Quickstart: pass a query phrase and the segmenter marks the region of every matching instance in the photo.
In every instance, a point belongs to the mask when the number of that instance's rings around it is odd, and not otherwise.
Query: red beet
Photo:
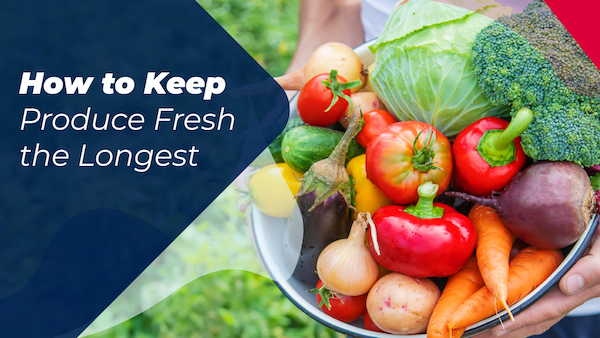
[[[574,243],[581,236],[590,220],[594,211],[596,202],[590,180],[585,170],[579,165],[569,162],[538,162],[528,167],[516,176],[512,180],[497,197],[483,198],[457,192],[445,192],[447,196],[462,198],[468,201],[489,206],[495,209],[504,223],[517,237],[531,245],[537,246],[541,248],[562,248]]]

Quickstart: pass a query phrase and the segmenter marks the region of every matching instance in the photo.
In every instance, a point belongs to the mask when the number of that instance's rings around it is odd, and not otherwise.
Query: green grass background
[[[111,328],[89,336],[93,338],[158,337],[172,338],[223,337],[340,337],[341,335],[319,324],[297,309],[279,290],[271,280],[256,273],[238,270],[225,270],[211,273],[193,280],[168,297],[137,316]],[[176,240],[179,260],[172,258],[153,271],[155,280],[168,279],[175,275],[192,274],[196,271],[218,270],[231,265],[232,260],[242,265],[249,271],[261,271],[260,264],[249,239],[249,233],[242,213],[237,210],[237,192],[230,186],[211,206],[204,217],[205,221],[196,221]],[[298,0],[198,0],[205,10],[262,66],[274,77],[283,74],[295,50],[298,31]],[[141,297],[161,285],[149,285],[139,291]],[[105,316],[110,318],[110,306]],[[219,244],[232,243],[225,248]],[[200,240],[208,235],[211,240]]]

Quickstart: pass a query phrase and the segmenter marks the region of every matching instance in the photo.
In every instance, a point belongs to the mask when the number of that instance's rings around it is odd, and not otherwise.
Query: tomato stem
[[[324,112],[328,112],[337,102],[340,96],[344,99],[349,103],[350,107],[350,113],[353,109],[353,103],[350,97],[342,92],[345,90],[350,89],[357,87],[362,84],[362,80],[357,80],[349,82],[344,83],[340,83],[337,78],[338,71],[334,69],[330,73],[327,81],[322,81],[322,83],[326,88],[330,89],[333,95],[332,101],[329,107]]]
[[[331,298],[340,298],[334,292],[329,289],[324,285],[319,288],[315,288],[310,290],[310,292],[319,294],[321,296],[321,300],[318,306],[319,306],[320,309],[324,304],[326,306],[328,310],[331,310],[331,306],[330,301]]]
[[[431,144],[435,142],[436,137],[435,133],[431,127],[427,134],[425,143],[420,149],[416,150],[416,145],[417,141],[423,130],[419,132],[413,143],[414,154],[411,159],[414,168],[422,172],[428,172],[429,170],[440,169],[440,167],[434,166],[433,157],[434,159],[435,154],[431,148]]]
[[[407,207],[404,211],[405,212],[422,219],[424,218],[426,219],[441,218],[444,213],[444,209],[440,207],[433,206],[433,202],[437,194],[439,187],[440,186],[436,184],[428,181],[421,184],[418,188],[418,192],[419,198],[416,205],[411,205]]]
[[[503,166],[515,161],[516,149],[513,140],[518,137],[521,132],[526,129],[532,120],[533,116],[533,112],[527,108],[521,108],[515,115],[506,129],[495,129],[486,131],[480,140],[476,149],[485,161],[492,167],[498,167]]]

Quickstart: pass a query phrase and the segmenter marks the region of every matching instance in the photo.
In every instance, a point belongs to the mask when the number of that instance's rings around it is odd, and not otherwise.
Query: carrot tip
[[[502,301],[502,304],[504,308],[507,312],[511,320],[512,321],[514,322],[515,320],[513,315],[510,309],[510,308],[506,302],[507,301]]]

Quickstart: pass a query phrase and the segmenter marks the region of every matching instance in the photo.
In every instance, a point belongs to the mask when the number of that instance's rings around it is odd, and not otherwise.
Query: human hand
[[[563,277],[558,285],[530,307],[515,317],[515,322],[509,321],[497,326],[486,332],[476,336],[478,338],[498,337],[509,338],[520,338],[543,333],[574,309],[588,300],[600,296],[600,230],[596,228],[589,252],[576,263]]]

